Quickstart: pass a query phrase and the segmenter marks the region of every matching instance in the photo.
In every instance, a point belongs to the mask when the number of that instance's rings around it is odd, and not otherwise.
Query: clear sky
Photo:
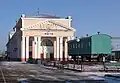
[[[85,36],[85,34],[90,34],[88,35],[96,34],[97,31],[99,31],[102,33],[110,34],[112,36],[120,36],[120,0],[0,0],[0,36],[0,49],[4,49],[7,42],[8,33],[12,28],[15,24],[15,21],[19,18],[22,13],[24,13],[27,15],[36,15],[37,9],[38,7],[39,9],[41,14],[49,14],[64,17],[71,15],[73,19],[73,26],[76,30],[76,36]]]

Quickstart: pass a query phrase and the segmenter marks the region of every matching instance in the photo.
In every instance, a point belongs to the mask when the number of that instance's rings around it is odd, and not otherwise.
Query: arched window
[[[53,45],[52,41],[48,39],[44,39],[41,44],[41,46],[53,46]]]

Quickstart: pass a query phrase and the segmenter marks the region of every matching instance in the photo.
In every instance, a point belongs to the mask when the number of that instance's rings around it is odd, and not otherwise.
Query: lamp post
[[[103,60],[104,72],[105,70],[105,56],[103,54]]]
[[[79,64],[79,49],[77,44],[78,56],[77,55],[78,59],[78,66]],[[76,40],[78,44],[80,40],[80,39],[78,37]],[[81,62],[81,72],[82,70],[82,60]]]

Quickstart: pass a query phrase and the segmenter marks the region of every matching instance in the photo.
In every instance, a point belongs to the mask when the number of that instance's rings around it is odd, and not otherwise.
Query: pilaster
[[[24,62],[25,62],[25,38],[26,37],[22,36],[21,49],[21,61]]]
[[[41,59],[41,55],[42,51],[41,46],[41,37],[38,37],[38,59]]]
[[[64,60],[63,59],[63,37],[60,37],[60,61]]]
[[[34,51],[35,59],[39,58],[38,57],[37,48],[37,38],[38,37],[34,36]]]
[[[28,61],[29,57],[29,36],[27,36],[26,39],[26,61]]]
[[[60,49],[59,51],[60,45],[59,47],[60,41],[59,39],[61,38],[57,37],[56,45],[57,44],[56,46],[56,50],[57,60],[59,60],[59,56],[60,52],[59,54]]]

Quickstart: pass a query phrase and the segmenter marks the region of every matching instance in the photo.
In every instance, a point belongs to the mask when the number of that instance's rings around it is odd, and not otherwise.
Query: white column
[[[68,58],[68,47],[67,40],[68,42],[71,38],[72,37],[67,37],[65,40],[65,60],[69,59]]]
[[[67,41],[69,41],[75,38],[73,37],[67,37]],[[69,60],[70,58],[72,57],[68,55],[68,43],[66,49],[67,47],[67,56]]]
[[[67,37],[67,39],[68,41],[72,39],[74,37]]]
[[[60,37],[60,59],[62,62],[63,58],[63,37]]]
[[[25,38],[26,37],[22,36],[21,49],[21,59],[23,63],[25,60]]]
[[[57,60],[59,60],[59,37],[55,38],[57,39],[56,45],[57,43],[56,47],[56,50]]]
[[[41,51],[42,53],[41,49],[42,51],[41,46],[41,37],[38,37],[38,59],[42,58],[41,57]]]
[[[56,60],[57,59],[56,52],[57,45],[56,44],[56,39],[54,42],[54,59]]]
[[[65,45],[64,43],[65,47],[65,56],[64,54],[65,60],[68,59],[68,53],[67,42],[67,37],[65,40]]]
[[[32,41],[32,58],[35,59],[35,41]]]
[[[26,39],[26,62],[29,58],[29,36],[27,36]]]
[[[37,50],[37,37],[35,35],[34,40],[34,54],[36,60],[37,58],[37,53],[38,55]]]
[[[44,58],[45,60],[47,58],[46,53],[47,49],[46,46],[43,46]]]

